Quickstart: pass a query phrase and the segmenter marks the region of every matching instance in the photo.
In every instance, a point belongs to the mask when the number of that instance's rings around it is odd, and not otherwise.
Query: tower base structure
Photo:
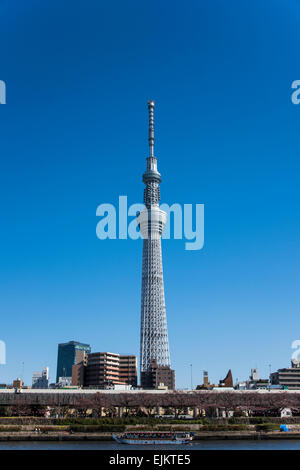
[[[158,365],[156,359],[151,360],[149,370],[141,372],[141,387],[144,389],[157,389],[162,388],[160,389],[166,388],[170,390],[175,390],[175,371],[168,366],[164,366]]]

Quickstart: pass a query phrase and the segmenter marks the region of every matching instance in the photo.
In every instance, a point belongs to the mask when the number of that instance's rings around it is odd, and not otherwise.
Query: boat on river
[[[146,445],[145,444],[159,445],[162,444],[187,444],[191,442],[193,438],[193,433],[187,432],[125,432],[120,434],[112,434],[113,439],[117,442],[123,444],[129,444],[133,445],[140,444]]]

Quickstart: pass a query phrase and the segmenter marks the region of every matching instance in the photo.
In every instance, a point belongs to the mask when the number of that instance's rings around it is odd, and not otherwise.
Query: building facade
[[[134,355],[120,355],[119,362],[119,378],[121,382],[136,387],[137,385],[137,357]]]
[[[300,360],[296,359],[291,361],[291,368],[286,368],[278,369],[278,371],[270,374],[271,384],[275,385],[279,385],[285,389],[294,390],[300,389]]]
[[[112,387],[115,385],[130,385],[135,387],[137,384],[137,358],[133,355],[123,355],[106,352],[99,352],[97,353],[92,353],[87,356],[87,363],[84,374],[84,386],[89,387],[107,388]]]
[[[270,380],[267,378],[259,378],[258,368],[251,368],[251,373],[248,380],[237,382],[234,387],[237,390],[265,390],[281,388],[279,386],[271,385]]]
[[[149,155],[146,170],[143,176],[143,181],[145,185],[144,194],[144,199],[145,209],[138,215],[138,223],[143,239],[142,289],[141,302],[140,359],[141,385],[146,387],[149,382],[149,372],[151,376],[151,361],[155,360],[158,366],[170,367],[170,358],[167,325],[165,301],[161,245],[161,237],[167,218],[166,213],[159,208],[161,176],[157,168],[157,159],[154,155],[154,101],[148,101],[149,119]]]
[[[59,377],[58,383],[56,385],[55,383],[55,388],[60,388],[71,387],[72,385],[72,377]]]
[[[34,372],[32,378],[32,388],[35,389],[48,389],[49,385],[49,367],[45,367],[39,372]]]
[[[85,355],[84,359],[80,362],[72,366],[72,385],[81,387],[84,386],[85,382],[85,375],[87,363],[87,355]]]
[[[148,389],[146,388],[153,389],[166,388],[170,390],[175,390],[175,371],[170,368],[170,366],[164,366],[158,365],[156,360],[152,359],[150,362],[150,366],[147,371],[143,375],[143,388]]]
[[[90,353],[91,349],[90,345],[74,341],[71,341],[66,343],[62,343],[58,345],[58,352],[57,367],[56,382],[58,383],[60,377],[72,377],[72,366],[84,360],[85,355]]]

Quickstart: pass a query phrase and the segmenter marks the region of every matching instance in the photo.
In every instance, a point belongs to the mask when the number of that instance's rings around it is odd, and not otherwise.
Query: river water
[[[156,446],[146,445],[137,445],[135,446],[118,444],[113,442],[84,442],[80,441],[76,442],[41,442],[37,441],[29,442],[0,442],[0,451],[3,450],[113,450],[141,450],[145,449],[150,450],[182,450],[186,451],[193,450],[300,450],[300,440],[281,440],[258,441],[256,440],[243,440],[239,441],[235,440],[200,441],[185,445]]]

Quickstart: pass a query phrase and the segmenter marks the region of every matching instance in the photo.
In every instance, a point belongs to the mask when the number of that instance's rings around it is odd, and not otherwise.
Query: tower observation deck
[[[142,386],[143,384],[143,374],[150,370],[151,360],[156,360],[158,366],[170,366],[170,358],[167,325],[164,289],[161,244],[161,237],[167,218],[166,213],[159,208],[161,176],[157,169],[157,159],[154,155],[154,101],[148,101],[149,121],[149,155],[146,170],[143,176],[143,181],[145,185],[144,194],[144,203],[146,207],[138,216],[138,222],[143,239],[142,289],[141,298],[141,321],[140,344],[140,367]]]

